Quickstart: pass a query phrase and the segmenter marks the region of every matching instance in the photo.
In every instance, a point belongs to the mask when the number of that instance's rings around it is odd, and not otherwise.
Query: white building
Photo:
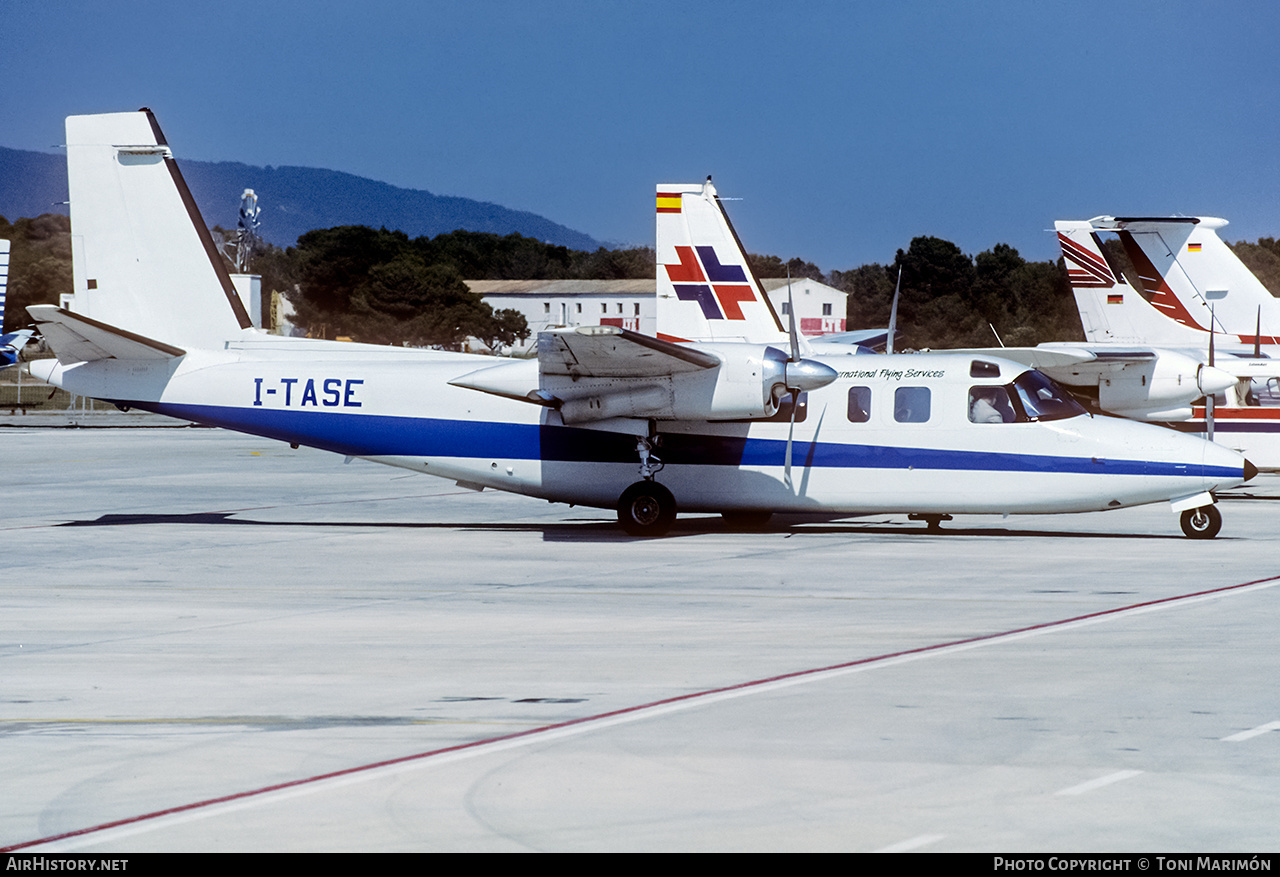
[[[539,331],[555,328],[589,325],[613,325],[652,336],[657,334],[655,280],[491,280],[467,281],[468,287],[496,310],[513,308],[524,315],[531,333],[526,345],[512,350],[518,354],[533,344]],[[798,327],[803,334],[813,336],[846,331],[846,293],[806,277],[791,280],[791,296],[795,303]],[[787,278],[768,278],[761,281],[774,308],[786,325],[788,312]]]

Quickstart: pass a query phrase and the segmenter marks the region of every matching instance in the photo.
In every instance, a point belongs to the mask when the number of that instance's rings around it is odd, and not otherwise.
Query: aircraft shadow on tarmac
[[[407,529],[542,533],[545,542],[624,542],[653,541],[709,534],[774,535],[820,534],[866,535],[945,538],[970,537],[1153,539],[1185,540],[1180,533],[1141,533],[1118,531],[1063,531],[1026,529],[945,527],[933,530],[914,522],[898,524],[886,521],[858,521],[849,516],[779,516],[764,526],[745,527],[729,525],[718,516],[681,518],[664,538],[632,537],[622,532],[614,520],[580,519],[559,522],[527,523],[372,521],[268,521],[236,517],[236,511],[177,514],[108,514],[92,520],[74,520],[55,525],[61,527],[97,527],[169,524],[286,527],[313,527],[347,529]],[[1265,499],[1271,497],[1231,497],[1235,499]]]

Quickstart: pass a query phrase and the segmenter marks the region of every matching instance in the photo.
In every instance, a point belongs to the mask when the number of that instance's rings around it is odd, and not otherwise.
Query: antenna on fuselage
[[[885,353],[889,355],[893,353],[900,289],[903,266],[900,265],[894,294],[891,306],[891,311],[887,334]]]

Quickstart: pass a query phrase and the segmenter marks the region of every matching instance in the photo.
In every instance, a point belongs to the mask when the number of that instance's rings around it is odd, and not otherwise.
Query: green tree
[[[3,316],[4,332],[14,331],[30,324],[31,320],[25,309],[29,305],[58,303],[62,294],[74,291],[69,217],[57,214],[44,214],[35,218],[20,218],[12,223],[0,216],[0,237],[11,241],[6,307]]]

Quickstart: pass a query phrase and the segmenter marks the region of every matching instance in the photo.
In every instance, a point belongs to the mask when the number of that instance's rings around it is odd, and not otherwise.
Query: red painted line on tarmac
[[[1014,629],[898,651],[812,669],[791,672],[717,688],[694,692],[526,730],[307,777],[155,811],[2,847],[0,852],[9,852],[218,805],[265,795],[274,792],[439,756],[532,736],[651,709],[707,697],[889,660],[906,656],[923,654],[1060,626],[1215,594],[1221,594],[1279,580],[1280,574],[1252,581],[1143,602]]]

